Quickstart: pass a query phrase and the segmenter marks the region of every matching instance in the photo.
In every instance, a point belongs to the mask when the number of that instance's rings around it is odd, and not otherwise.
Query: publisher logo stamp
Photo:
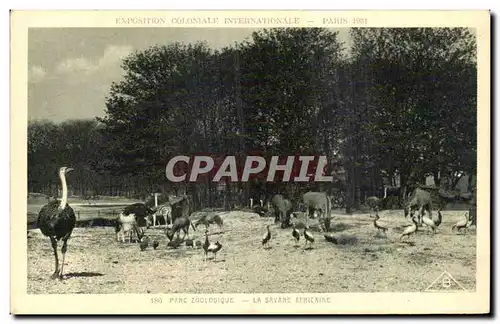
[[[467,291],[458,281],[454,279],[452,275],[446,271],[445,271],[439,275],[425,290],[427,292],[452,292]]]

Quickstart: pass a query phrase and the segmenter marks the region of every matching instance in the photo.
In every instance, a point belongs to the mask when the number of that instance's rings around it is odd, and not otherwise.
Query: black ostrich
[[[67,195],[68,195],[65,175],[74,169],[66,167],[61,167],[59,170],[59,176],[61,181],[62,191],[62,196],[60,200],[54,200],[43,206],[39,213],[37,221],[37,225],[40,229],[42,233],[50,238],[55,258],[55,270],[51,277],[53,279],[57,278],[62,279],[63,277],[63,270],[67,248],[67,242],[71,235],[76,223],[76,219],[74,211],[67,203]],[[63,242],[61,250],[62,254],[62,262],[59,270],[59,261],[57,249],[58,243],[62,239]]]

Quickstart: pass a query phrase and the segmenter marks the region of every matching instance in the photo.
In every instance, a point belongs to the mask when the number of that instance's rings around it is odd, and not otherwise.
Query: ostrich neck
[[[62,189],[62,196],[60,202],[60,208],[63,209],[64,209],[67,203],[67,197],[68,193],[67,190],[67,186],[65,177],[64,173],[61,173],[60,176],[61,183]]]

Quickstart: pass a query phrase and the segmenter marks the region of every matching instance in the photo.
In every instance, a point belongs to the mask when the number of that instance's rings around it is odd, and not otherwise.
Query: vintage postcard
[[[490,312],[490,11],[11,11],[11,313],[16,314],[473,314]]]

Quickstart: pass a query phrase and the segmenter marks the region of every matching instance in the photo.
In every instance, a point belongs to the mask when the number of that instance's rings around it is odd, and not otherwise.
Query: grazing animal
[[[263,247],[268,247],[268,244],[272,236],[271,237],[271,232],[269,228],[270,226],[271,225],[267,225],[266,228],[266,232],[263,237],[262,242]]]
[[[158,248],[159,244],[159,242],[155,240],[153,242],[153,249],[156,250]]]
[[[204,224],[206,228],[207,229],[208,229],[210,224],[217,224],[222,231],[223,229],[223,220],[220,215],[212,213],[210,214],[206,214],[204,215],[199,219],[195,222],[194,227],[197,228],[200,224]]]
[[[366,198],[366,204],[369,206],[370,210],[370,217],[372,211],[377,212],[379,211],[380,207],[380,200],[378,197],[374,196],[369,196],[371,197]]]
[[[185,245],[187,246],[194,247],[193,241],[192,239],[188,239],[185,241]]]
[[[147,225],[147,220],[146,220],[148,216],[153,214],[154,212],[153,210],[142,203],[135,203],[125,207],[122,213],[123,215],[128,216],[133,214],[137,223],[138,226],[142,227],[146,227]]]
[[[133,232],[135,232],[140,243],[144,234],[144,229],[147,225],[147,217],[155,212],[143,203],[136,203],[128,206],[121,212],[117,220],[118,224],[115,228],[115,232],[118,240],[121,233],[122,238],[122,242],[125,242],[125,236],[129,236],[129,243],[132,239]]]
[[[136,217],[134,214],[125,215],[121,212],[119,216],[116,220],[115,232],[117,241],[120,241],[120,236],[123,243],[124,243],[127,236],[129,240],[129,243],[132,242],[132,238],[134,231],[136,234],[139,242],[141,241],[144,233],[143,229],[139,228]]]
[[[171,212],[171,216],[172,222],[174,222],[175,224],[176,219],[183,217],[187,218],[190,216],[191,212],[191,205],[189,197],[187,195],[183,195],[179,200],[171,204],[172,211]]]
[[[295,227],[295,225],[293,226],[292,235],[296,242],[297,245],[300,239],[300,233]]]
[[[50,239],[54,254],[55,262],[55,270],[51,277],[53,279],[58,278],[62,280],[65,257],[67,250],[68,241],[76,224],[76,217],[74,211],[67,202],[67,197],[68,193],[66,181],[66,174],[74,169],[66,167],[61,167],[59,170],[59,174],[62,190],[62,196],[60,200],[54,200],[42,207],[38,215],[37,222],[37,226],[41,231],[43,235],[49,237]],[[62,262],[59,270],[58,245],[58,241],[62,241],[62,245],[61,249],[62,255]]]
[[[437,227],[433,220],[427,217],[428,216],[423,216],[422,219],[423,223],[429,227],[430,228],[431,228],[433,233],[435,233]]]
[[[178,217],[174,222],[171,229],[167,229],[165,233],[169,239],[170,240],[172,240],[175,234],[177,233],[177,239],[178,237],[179,239],[181,228],[184,233],[182,240],[183,239],[187,236],[189,239],[189,231],[190,225],[195,231],[196,229],[190,219],[186,217]]]
[[[213,243],[210,244],[207,250],[210,252],[214,253],[214,261],[216,260],[216,256],[217,252],[221,250],[222,246],[222,245],[218,240],[215,244]]]
[[[149,246],[149,239],[150,238],[146,237],[140,242],[140,250],[143,251]]]
[[[292,203],[287,199],[286,199],[281,195],[277,194],[272,197],[271,203],[274,209],[275,223],[281,222],[281,228],[285,228],[290,226],[290,215],[292,211]]]
[[[416,217],[412,217],[411,219],[413,223],[412,225],[406,227],[402,234],[399,237],[400,242],[401,240],[404,236],[406,236],[408,237],[417,231],[418,227],[418,223],[415,218]]]
[[[303,196],[303,201],[306,206],[308,213],[309,218],[314,218],[315,212],[317,212],[320,218],[326,218],[331,219],[331,207],[330,198],[323,192],[316,192],[308,191]]]
[[[208,237],[208,231],[209,230],[205,231],[205,241],[202,247],[204,251],[204,260],[205,262],[207,257],[208,251],[208,247],[209,249],[210,243]]]
[[[430,193],[420,188],[416,188],[412,193],[404,207],[404,214],[406,218],[409,214],[412,218],[415,211],[419,210],[418,219],[418,223],[420,227],[422,224],[422,218],[426,210],[429,214],[429,215],[432,220],[432,202]]]
[[[325,217],[324,220],[324,230],[327,232],[331,231],[330,230],[331,223],[331,219],[329,217]]]
[[[202,247],[202,242],[200,240],[196,240],[195,245],[197,249],[198,247],[198,249]]]
[[[314,237],[311,233],[307,231],[308,227],[307,225],[304,229],[304,230],[303,234],[306,241],[304,248],[305,246],[306,248],[308,241],[311,247],[314,242]]]
[[[387,235],[388,228],[379,223],[380,216],[379,216],[377,212],[376,211],[374,218],[374,226],[377,230],[378,234],[381,230],[386,237]]]
[[[148,218],[148,227],[151,226],[156,229],[156,225],[160,222],[157,222],[157,218],[163,218],[165,222],[165,225],[169,225],[172,224],[171,213],[173,208],[169,205],[160,205],[154,210],[153,214],[149,215]]]
[[[464,218],[460,220],[452,226],[452,231],[456,228],[459,233],[461,229],[465,229],[465,233],[468,226],[469,220],[468,213],[465,213],[464,216]]]

